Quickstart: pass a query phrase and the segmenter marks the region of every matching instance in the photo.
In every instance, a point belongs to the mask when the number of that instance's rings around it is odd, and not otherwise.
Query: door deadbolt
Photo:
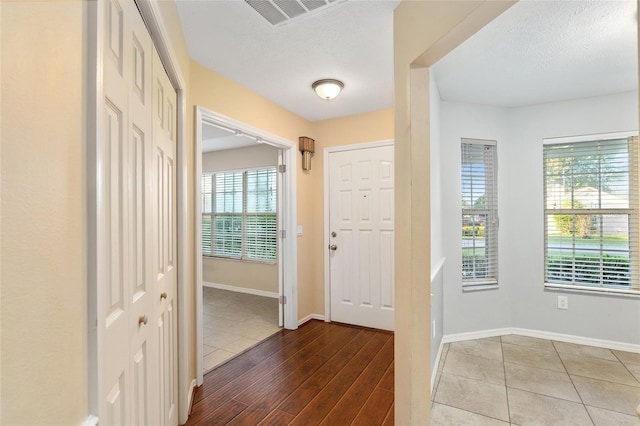
[[[338,234],[334,231],[332,232],[331,233],[331,237],[334,237],[334,239],[337,235]]]

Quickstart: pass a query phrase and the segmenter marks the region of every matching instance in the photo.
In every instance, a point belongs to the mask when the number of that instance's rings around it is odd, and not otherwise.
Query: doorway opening
[[[196,113],[195,173],[196,275],[197,383],[202,385],[204,372],[235,356],[284,327],[290,329],[297,329],[297,299],[296,285],[297,269],[295,227],[296,222],[295,181],[295,164],[296,144],[292,142],[198,106]]]

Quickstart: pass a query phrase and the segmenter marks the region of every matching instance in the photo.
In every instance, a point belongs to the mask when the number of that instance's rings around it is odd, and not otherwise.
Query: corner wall
[[[443,234],[456,237],[444,239],[447,261],[445,279],[445,335],[511,327],[640,345],[640,298],[616,295],[592,294],[544,290],[544,257],[542,139],[547,138],[638,130],[638,91],[619,94],[519,108],[508,109],[449,102],[442,102],[442,166],[444,173],[441,189],[444,211],[451,212],[443,220]],[[495,139],[498,145],[498,188],[500,227],[499,254],[499,289],[465,293],[461,292],[461,259],[459,243],[460,191],[460,141],[461,137]],[[566,294],[569,299],[569,310],[557,310],[557,294]]]
[[[543,266],[544,241],[543,213],[542,138],[583,135],[632,130],[638,130],[638,91],[620,94],[509,110],[506,117],[509,124],[506,157],[499,166],[506,172],[506,183],[502,203],[508,216],[501,220],[502,225],[501,234],[511,236],[503,249],[504,282],[512,288],[512,322],[514,327],[545,331],[634,344],[640,344],[640,298],[609,295],[550,291],[544,291]],[[567,295],[569,300],[569,310],[557,310],[557,298],[559,294]]]

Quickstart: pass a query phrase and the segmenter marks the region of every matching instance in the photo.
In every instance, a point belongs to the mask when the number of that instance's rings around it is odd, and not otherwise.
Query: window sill
[[[640,290],[633,290],[606,288],[597,288],[585,286],[566,285],[549,283],[545,283],[544,291],[565,292],[578,293],[599,296],[614,296],[630,298],[640,298]]]
[[[246,259],[230,257],[202,254],[203,259],[221,260],[248,263],[262,264],[269,265],[273,265],[277,264],[277,260],[264,260]]]
[[[462,289],[463,292],[474,292],[488,290],[495,290],[499,288],[497,281],[491,281],[487,282],[478,282],[463,284]]]

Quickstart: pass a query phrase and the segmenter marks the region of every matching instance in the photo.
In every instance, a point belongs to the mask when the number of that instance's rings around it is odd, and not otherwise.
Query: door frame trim
[[[206,123],[232,130],[237,130],[252,137],[260,138],[262,142],[281,149],[283,153],[283,163],[286,168],[284,175],[283,202],[277,205],[283,207],[283,227],[286,237],[280,240],[279,254],[281,257],[278,261],[280,271],[279,278],[286,301],[284,305],[284,328],[292,330],[297,329],[298,325],[297,276],[297,246],[296,229],[297,225],[296,166],[297,144],[291,141],[197,105],[195,109],[194,177],[195,183],[194,204],[195,246],[194,250],[196,267],[195,275],[196,287],[196,352],[197,386],[201,385],[203,381],[202,363],[203,359],[203,296],[201,228],[201,187],[200,183],[202,171],[202,125]]]
[[[325,322],[331,322],[331,293],[330,289],[331,285],[330,274],[330,260],[328,247],[330,243],[329,235],[330,231],[330,190],[329,167],[329,160],[330,154],[338,152],[351,151],[381,147],[390,146],[394,145],[394,139],[384,140],[329,147],[323,149],[323,176],[324,181],[323,185],[324,201],[324,219],[323,223],[324,231],[323,243],[324,263],[324,286],[325,314],[324,318]]]

